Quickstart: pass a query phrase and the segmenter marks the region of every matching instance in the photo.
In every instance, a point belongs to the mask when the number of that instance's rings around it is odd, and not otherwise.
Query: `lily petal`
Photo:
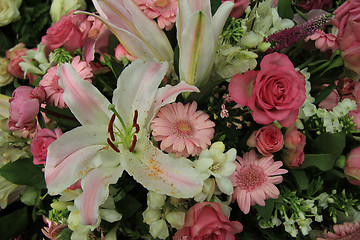
[[[179,198],[190,198],[201,192],[203,183],[199,172],[191,166],[191,161],[185,158],[175,159],[164,153],[153,145],[151,141],[146,137],[142,137],[141,140],[137,144],[135,150],[131,153],[125,149],[123,154],[122,163],[127,172],[137,181],[149,190],[153,191],[159,194],[164,194]]]
[[[97,221],[99,214],[99,206],[105,202],[109,195],[109,185],[116,183],[119,178],[122,174],[123,170],[121,167],[115,167],[105,168],[101,167],[93,170],[88,173],[82,180],[82,186],[83,192],[80,196],[75,199],[75,205],[79,212],[79,218],[81,223],[85,225],[95,225]]]
[[[211,22],[208,16],[207,16],[202,12],[197,12],[190,17],[189,22],[186,26],[181,34],[180,58],[179,61],[180,79],[185,81],[190,84],[199,86],[201,82],[209,76],[210,71],[213,64],[213,54],[215,49],[215,45],[214,41],[208,40],[214,38],[213,36]]]
[[[172,61],[173,57],[173,50],[165,34],[154,21],[145,16],[136,4],[131,0],[93,0],[94,5],[102,17],[102,21],[111,29],[131,55],[148,60],[155,60],[152,58],[148,58],[149,55],[156,56],[157,59],[161,61]],[[129,38],[129,32],[132,36],[136,36],[142,44],[137,46],[132,42],[126,41],[126,38]],[[152,53],[147,52],[146,55],[136,55],[137,50],[143,44],[147,48],[141,47]]]
[[[161,64],[149,61],[145,62],[140,59],[138,59],[133,62],[123,71],[118,80],[118,83],[113,95],[113,102],[124,121],[128,125],[132,124],[134,110],[138,110],[138,123],[141,127],[145,125],[145,121],[156,96],[158,88],[168,69],[168,64],[165,62]]]
[[[227,2],[222,3],[219,7],[214,15],[211,20],[213,28],[214,38],[215,43],[218,40],[219,36],[221,33],[225,23],[230,13],[234,6],[234,2],[230,1],[225,1]]]
[[[99,166],[102,162],[98,159],[93,157],[98,153],[106,148],[107,126],[105,125],[88,125],[84,126],[78,127],[62,135],[48,147],[47,159],[45,167],[45,179],[49,194],[54,195],[60,193],[87,174],[88,171]]]
[[[59,82],[60,86],[64,89],[63,98],[65,102],[69,107],[72,112],[82,125],[93,124],[108,124],[109,120],[111,116],[111,111],[107,110],[110,103],[101,93],[97,88],[87,81],[81,78],[78,73],[68,62],[58,67]]]

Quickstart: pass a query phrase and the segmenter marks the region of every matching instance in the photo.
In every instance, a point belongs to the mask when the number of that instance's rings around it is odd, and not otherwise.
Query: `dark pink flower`
[[[47,155],[47,149],[50,144],[55,141],[58,137],[62,135],[62,133],[61,129],[57,128],[53,131],[45,128],[38,131],[38,132],[33,139],[31,145],[31,151],[33,155],[33,163],[37,165],[40,164],[45,164]]]
[[[295,121],[299,113],[299,109],[306,99],[305,78],[301,73],[295,70],[293,65],[286,55],[277,53],[273,53],[265,56],[261,62],[259,71],[249,71],[242,75],[237,73],[231,80],[229,86],[229,93],[233,100],[240,105],[247,106],[252,110],[252,114],[254,121],[260,124],[269,124],[277,120],[282,126],[287,127],[291,126]]]
[[[68,51],[72,52],[79,48],[83,47],[89,31],[89,27],[84,27],[87,26],[81,23],[87,20],[87,16],[83,14],[78,14],[74,15],[72,10],[69,14],[62,16],[60,20],[53,25],[47,30],[46,35],[42,37],[41,43],[45,45],[52,50],[56,49],[62,46]]]
[[[35,118],[39,112],[40,104],[42,101],[45,94],[41,92],[41,88],[33,90],[33,88],[26,86],[20,86],[13,91],[12,98],[9,100],[10,104],[9,110],[10,116],[9,122],[8,124],[9,130],[14,131],[24,129],[31,130],[35,130],[36,126],[36,122]]]
[[[247,141],[247,145],[251,147],[256,147],[261,154],[265,156],[269,156],[273,153],[279,151],[283,146],[284,142],[283,135],[279,128],[278,128],[273,124],[262,127],[258,131],[254,131]]]
[[[242,232],[243,228],[242,224],[237,221],[230,221],[222,212],[221,208],[219,204],[214,202],[213,203],[207,202],[202,202],[196,204],[189,209],[186,213],[184,226],[175,233],[173,240],[200,240],[204,239],[233,240],[235,239],[234,235],[238,233]]]
[[[42,229],[41,230],[44,235],[49,239],[51,240],[55,240],[58,239],[58,236],[61,231],[65,228],[66,228],[66,225],[63,225],[59,223],[54,222],[50,220],[45,217],[43,217],[44,222],[47,224],[47,227],[45,227]]]
[[[332,1],[333,0],[303,0],[299,1],[299,6],[306,12],[307,12],[313,9],[322,9],[327,10],[331,9],[333,4]]]
[[[242,16],[245,11],[245,10],[250,4],[251,3],[250,0],[222,0],[222,4],[223,3],[227,1],[231,1],[234,2],[234,6],[229,16],[234,18],[236,19]]]

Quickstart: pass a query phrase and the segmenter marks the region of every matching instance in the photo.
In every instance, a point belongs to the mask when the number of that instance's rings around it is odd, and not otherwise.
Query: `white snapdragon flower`
[[[347,115],[349,112],[357,109],[357,105],[355,101],[348,99],[344,99],[343,101],[339,102],[337,106],[333,108],[333,111],[335,115],[339,117],[343,117]]]
[[[19,63],[19,65],[24,72],[25,77],[28,73],[32,73],[36,75],[44,75],[49,67],[50,67],[51,61],[46,57],[45,50],[45,45],[44,45],[40,43],[35,50],[30,50],[26,51],[26,55],[23,56],[24,61]],[[37,61],[38,62],[38,66],[36,66],[31,62],[33,59]]]
[[[341,131],[341,128],[339,120],[337,116],[332,112],[327,112],[323,119],[323,125],[325,126],[326,130],[326,132],[333,133],[335,133]]]
[[[222,142],[216,142],[211,145],[210,149],[204,150],[200,153],[199,159],[194,162],[195,167],[201,174],[204,179],[208,178],[211,175],[215,177],[215,180],[220,191],[228,195],[231,195],[233,191],[233,187],[229,177],[235,170],[236,166],[234,162],[236,158],[236,150],[232,148],[225,153],[224,154],[225,146]]]

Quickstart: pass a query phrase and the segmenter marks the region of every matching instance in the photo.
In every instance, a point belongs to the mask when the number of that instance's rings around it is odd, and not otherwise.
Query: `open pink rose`
[[[338,28],[338,35],[337,40],[339,43],[339,47],[341,51],[343,60],[346,67],[352,70],[358,75],[360,75],[360,65],[358,64],[360,61],[360,0],[352,0],[350,1],[346,1],[338,8],[334,12],[335,16],[335,20],[333,20],[333,24]]]
[[[250,4],[251,3],[250,0],[222,0],[222,4],[223,3],[227,1],[230,1],[234,2],[234,6],[229,16],[235,18],[235,19],[239,18],[244,14],[245,10]]]
[[[9,101],[10,105],[9,108],[10,118],[8,124],[9,130],[13,131],[20,130],[24,128],[30,130],[34,130],[36,126],[35,118],[39,112],[40,104],[45,98],[45,91],[41,88],[36,88],[34,89],[30,87],[26,86],[20,86],[13,91],[12,97]]]
[[[299,109],[306,99],[305,78],[301,73],[295,70],[293,65],[286,55],[277,53],[273,53],[265,56],[261,62],[259,71],[249,71],[242,75],[237,73],[231,80],[229,86],[229,93],[233,100],[240,105],[247,106],[252,110],[252,116],[255,122],[262,124],[269,124],[277,120],[283,127],[289,127],[295,122],[299,112]]]
[[[47,128],[39,130],[39,131],[35,136],[32,141],[31,146],[31,151],[33,155],[33,163],[37,165],[40,164],[45,164],[47,155],[47,149],[50,144],[55,141],[58,137],[62,135],[62,133],[61,129],[57,128],[53,131]]]
[[[70,13],[61,17],[62,18],[47,30],[46,35],[42,37],[41,43],[45,45],[52,50],[56,49],[62,46],[68,51],[72,52],[79,48],[83,47],[84,44],[90,29],[90,23],[87,28],[83,23],[87,20],[87,16],[83,14],[78,14],[74,15],[72,11]]]
[[[221,208],[219,204],[214,202],[213,203],[207,202],[202,202],[196,204],[187,211],[185,217],[185,222],[183,228],[179,229],[174,236],[172,240],[199,240],[206,239],[229,240],[233,240],[235,239],[234,235],[238,233],[242,232],[243,228],[242,224],[237,221],[231,221],[222,213]]]
[[[286,148],[283,153],[282,158],[282,159],[286,166],[293,169],[298,167],[303,163],[305,155],[304,154],[304,149],[306,142],[306,136],[298,131],[296,127],[292,126],[286,131],[285,136],[285,146]]]
[[[260,153],[264,156],[268,156],[272,155],[272,153],[279,151],[283,146],[284,142],[283,135],[279,128],[278,128],[273,124],[262,127],[258,131],[254,131],[247,141],[247,145],[251,147],[256,147]]]
[[[345,175],[349,182],[355,185],[360,186],[360,147],[354,148],[356,149],[351,150],[347,157],[346,164],[344,170]]]

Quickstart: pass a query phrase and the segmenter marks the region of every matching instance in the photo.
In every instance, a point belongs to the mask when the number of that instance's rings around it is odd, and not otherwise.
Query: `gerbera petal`
[[[263,186],[263,188],[266,194],[271,198],[278,198],[278,196],[280,193],[279,191],[274,184],[270,183],[265,183]]]
[[[248,214],[250,210],[250,196],[248,192],[244,190],[241,190],[237,198],[237,201],[240,209],[244,214]]]
[[[69,107],[72,112],[82,125],[93,124],[108,124],[109,120],[111,116],[111,112],[107,109],[110,103],[100,92],[97,88],[87,81],[81,78],[78,73],[68,62],[58,67],[59,81],[60,86],[64,89],[63,98],[65,102]]]
[[[95,125],[87,125],[85,126],[78,127],[66,133],[61,136],[49,146],[45,168],[45,178],[48,190],[51,195],[58,194],[70,186],[84,176],[90,170],[100,165],[101,161],[93,157],[99,152],[105,149],[106,143],[107,131],[106,133],[107,126]]]
[[[202,189],[203,182],[198,171],[191,167],[191,162],[185,158],[175,159],[164,153],[153,145],[147,138],[141,138],[141,141],[137,143],[135,150],[131,153],[124,149],[124,155],[121,162],[124,163],[124,167],[130,175],[148,189],[157,193],[172,196],[179,198],[188,198],[193,197],[200,192]]]
[[[105,168],[101,167],[90,171],[82,180],[81,183],[83,191],[81,195],[75,199],[75,205],[79,212],[79,218],[81,223],[85,225],[95,225],[97,221],[99,214],[99,206],[105,202],[109,195],[109,185],[117,182],[118,178],[122,175],[123,169],[120,167],[115,167]]]

